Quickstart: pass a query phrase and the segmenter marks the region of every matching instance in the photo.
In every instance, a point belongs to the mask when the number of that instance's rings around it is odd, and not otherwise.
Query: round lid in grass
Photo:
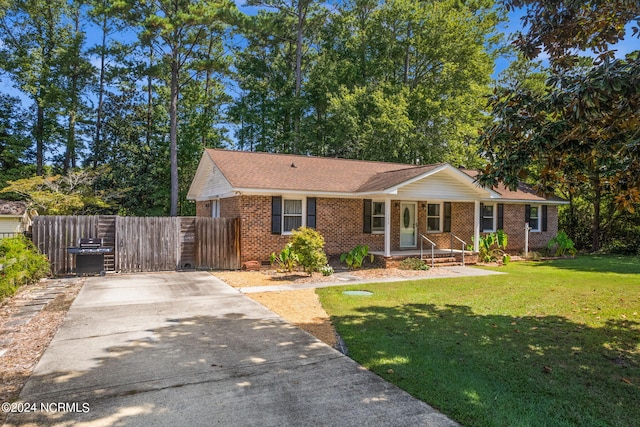
[[[368,291],[364,290],[346,290],[348,291],[343,291],[344,296],[345,295],[360,296],[369,296],[373,295],[373,292]]]

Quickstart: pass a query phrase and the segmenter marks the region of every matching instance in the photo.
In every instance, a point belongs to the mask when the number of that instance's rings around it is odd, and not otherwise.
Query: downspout
[[[476,200],[474,203],[474,229],[473,248],[474,252],[479,252],[480,227],[480,201]]]
[[[391,199],[386,197],[385,202],[385,216],[384,239],[384,257],[390,257],[391,255],[390,247],[391,241]]]

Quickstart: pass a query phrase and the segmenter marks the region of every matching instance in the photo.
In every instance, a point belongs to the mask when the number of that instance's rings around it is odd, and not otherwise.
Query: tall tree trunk
[[[409,21],[407,29],[407,44],[405,52],[404,64],[403,75],[403,80],[404,86],[408,84],[409,77],[410,57],[410,44],[409,40],[411,40],[411,24]]]
[[[203,112],[204,115],[207,119],[210,112],[210,89],[212,78],[212,72],[211,68],[206,69],[205,82],[205,104]],[[211,57],[213,49],[214,40],[213,36],[210,36],[209,41],[207,53],[207,59],[211,61]],[[201,143],[203,148],[206,148],[207,144],[206,138],[207,136],[207,132],[203,131],[201,138]]]
[[[79,63],[81,55],[81,44],[80,42],[82,35],[80,31],[80,6],[74,3],[73,15],[74,21],[74,25],[73,42],[72,42],[74,57],[70,66],[70,77],[71,82],[70,93],[68,125],[67,145],[66,150],[63,169],[66,174],[70,168],[75,168],[77,164],[77,154],[76,125],[79,106],[79,90],[80,68]]]
[[[151,142],[153,121],[153,83],[152,68],[154,59],[153,52],[153,47],[149,44],[149,68],[147,78],[147,118],[145,138],[146,146],[149,147],[151,146]]]
[[[177,144],[177,118],[178,96],[178,84],[179,74],[178,76],[179,59],[176,47],[172,53],[171,70],[170,95],[170,106],[169,110],[170,120],[170,161],[171,183],[171,199],[170,216],[177,216],[178,206],[178,194],[179,190],[178,173]]]
[[[93,168],[95,169],[104,157],[104,150],[101,139],[103,107],[104,97],[105,75],[106,44],[107,32],[107,18],[105,14],[102,25],[102,39],[100,59],[99,88],[98,86],[98,102],[96,118],[96,124],[93,159]]]
[[[75,134],[76,116],[76,112],[73,107],[72,107],[69,113],[68,124],[67,142],[66,145],[65,156],[63,166],[63,171],[66,175],[70,168],[71,169],[76,167],[76,147]]]
[[[294,134],[293,143],[293,148],[292,152],[296,154],[300,153],[300,129],[301,117],[302,115],[300,102],[302,82],[302,61],[303,39],[303,34],[306,17],[308,2],[307,0],[298,0],[296,43],[295,82],[295,89],[293,127]]]
[[[36,100],[36,125],[34,131],[34,137],[36,141],[36,174],[39,176],[43,176],[44,142],[44,123],[45,119],[44,114],[44,108],[41,101],[42,97],[42,91],[40,91],[38,96]]]
[[[592,183],[594,190],[594,194],[593,207],[594,209],[592,225],[592,251],[594,252],[600,250],[600,216],[602,191],[600,179],[599,174],[595,174],[597,175],[592,179]]]

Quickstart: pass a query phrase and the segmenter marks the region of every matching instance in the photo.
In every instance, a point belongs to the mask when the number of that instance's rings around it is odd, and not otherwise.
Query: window
[[[480,214],[481,218],[481,232],[492,232],[496,230],[494,226],[495,222],[494,209],[494,205],[481,204],[481,210]]]
[[[283,213],[282,217],[283,225],[283,234],[288,234],[293,230],[298,228],[302,226],[302,219],[303,215],[302,208],[302,200],[288,200],[286,198],[283,202]]]
[[[441,204],[431,204],[431,203],[427,205],[427,232],[441,232]]]
[[[380,202],[372,201],[372,215],[371,219],[372,223],[372,233],[383,233],[385,229],[385,202]]]
[[[530,206],[529,209],[529,226],[531,230],[535,232],[540,231],[539,210],[540,212],[539,206]]]

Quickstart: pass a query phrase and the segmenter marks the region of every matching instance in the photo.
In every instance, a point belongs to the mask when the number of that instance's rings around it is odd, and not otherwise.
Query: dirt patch
[[[265,269],[258,271],[219,271],[213,272],[214,275],[224,281],[231,286],[236,288],[283,285],[290,285],[314,283],[324,283],[339,282],[338,277],[345,274],[365,280],[374,280],[392,278],[405,278],[409,279],[413,278],[432,277],[448,273],[444,270],[435,268],[426,271],[418,270],[405,270],[394,268],[365,268],[356,270],[336,270],[336,274],[329,276],[324,276],[320,273],[316,272],[311,275],[301,272],[280,272],[270,269]]]
[[[46,280],[30,285],[22,287],[14,297],[3,300],[0,304],[0,339],[4,343],[3,347],[6,351],[0,357],[0,402],[12,402],[17,399],[21,390],[64,319],[68,309],[82,287],[85,279],[64,279],[64,286],[58,286],[63,282],[55,280]],[[55,286],[57,295],[51,300],[25,324],[20,324],[27,319],[23,318],[24,308],[36,303],[38,298],[42,298],[42,292]],[[0,411],[0,426],[6,419],[6,413]]]
[[[329,317],[321,305],[318,296],[315,292],[315,289],[304,289],[302,290],[279,292],[269,292],[246,294],[251,298],[260,303],[285,319],[292,324],[309,333],[329,345],[335,347],[337,342],[335,332]]]
[[[314,289],[301,289],[300,290],[250,293],[245,294],[262,304],[294,325],[302,329],[331,346],[336,347],[337,337],[329,316],[324,310]],[[276,270],[265,269],[258,271],[220,271],[212,274],[233,287],[237,288],[303,284],[337,282],[336,275],[324,276],[320,273],[308,274],[300,272],[277,272]],[[353,271],[337,270],[337,274],[346,274],[363,279],[372,280],[391,278],[411,278],[432,277],[443,273],[443,270],[433,269],[426,271],[372,268],[367,268]]]

